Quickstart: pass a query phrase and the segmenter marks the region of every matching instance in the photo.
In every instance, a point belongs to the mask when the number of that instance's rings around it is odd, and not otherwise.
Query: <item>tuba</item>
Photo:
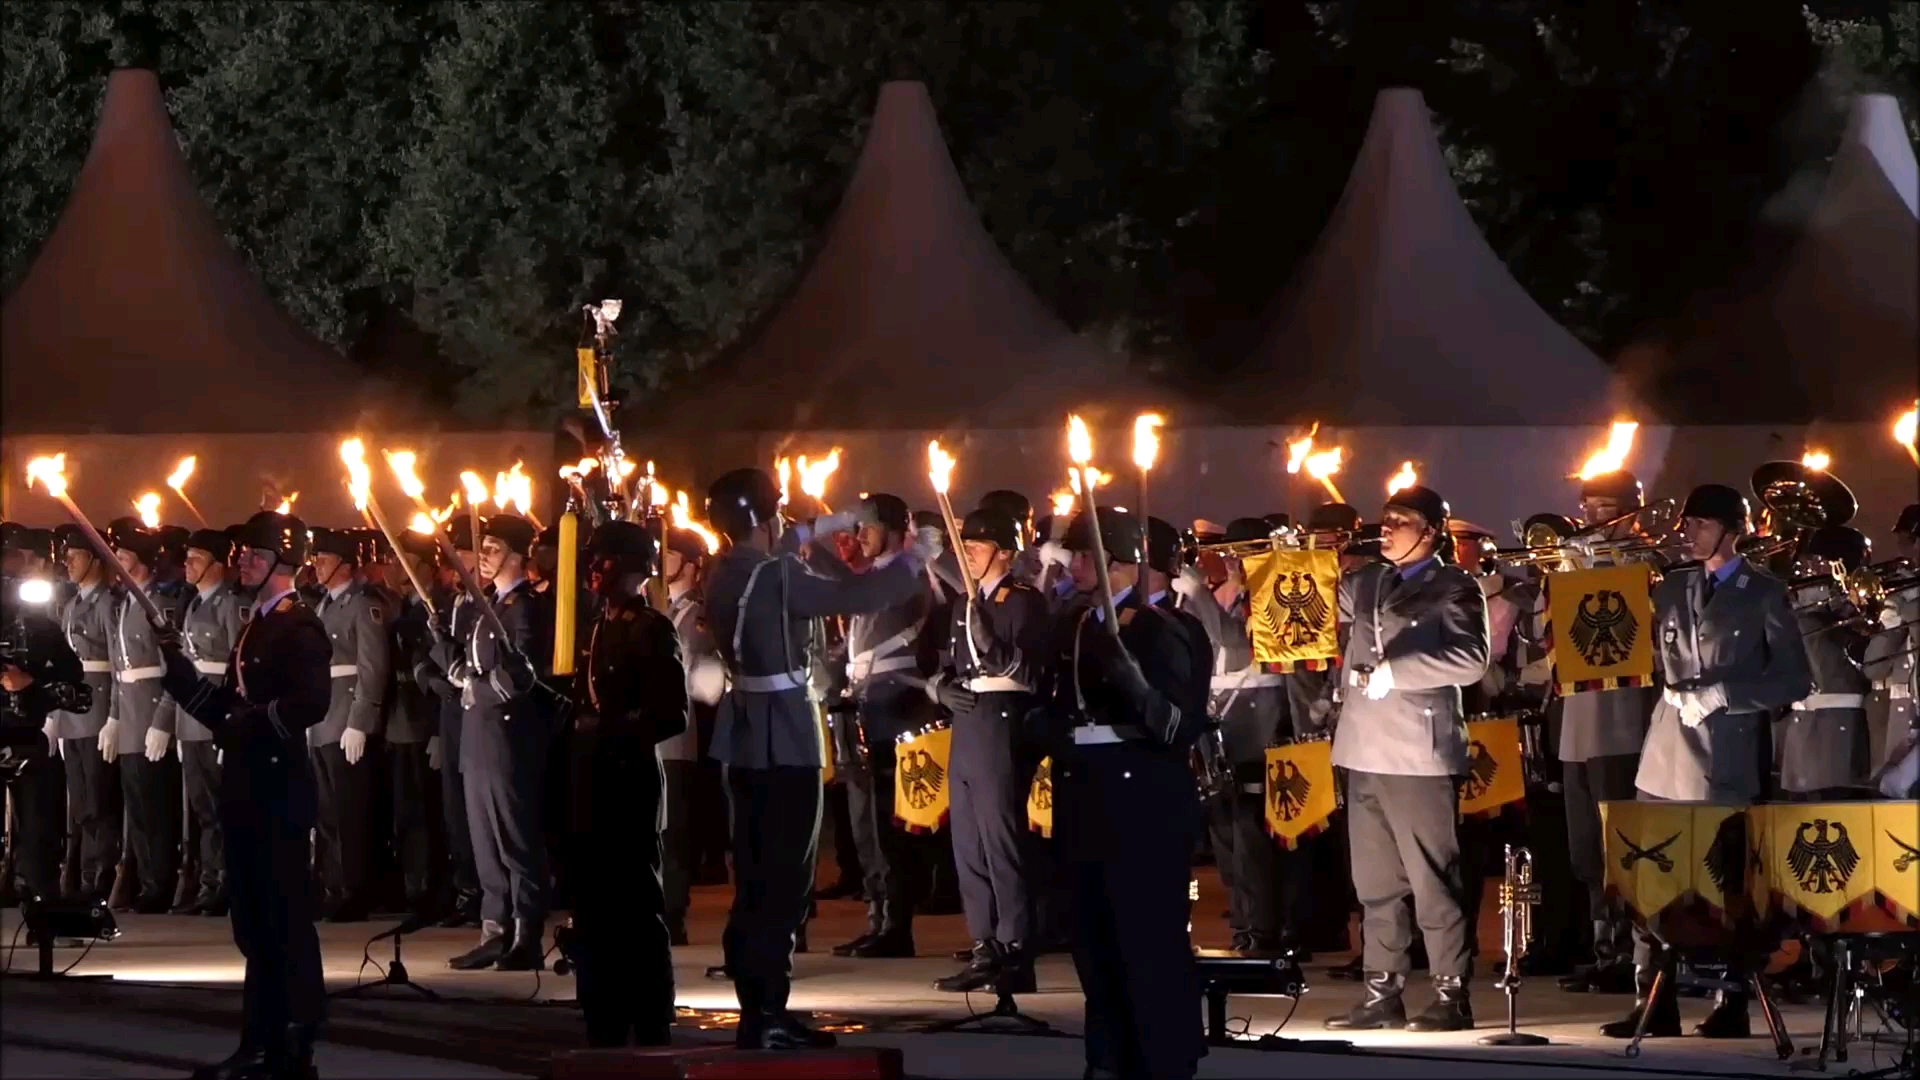
[[[1848,487],[1832,474],[1797,461],[1781,460],[1765,462],[1752,473],[1749,484],[1761,508],[1755,533],[1739,544],[1740,555],[1783,572],[1804,537],[1822,526],[1848,524],[1858,512],[1858,501]]]

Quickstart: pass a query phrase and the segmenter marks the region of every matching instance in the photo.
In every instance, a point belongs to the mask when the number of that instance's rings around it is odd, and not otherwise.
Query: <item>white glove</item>
[[[936,561],[944,549],[944,535],[942,530],[931,526],[917,528],[904,551],[908,557],[918,561],[923,566],[930,565]]]
[[[689,693],[693,700],[703,705],[713,705],[722,698],[726,685],[726,671],[724,665],[713,657],[703,656],[695,661],[688,678]]]
[[[1177,594],[1190,600],[1196,600],[1207,591],[1205,580],[1197,567],[1189,565],[1182,568],[1179,574],[1170,584],[1170,588]]]
[[[1701,690],[1685,691],[1680,693],[1681,722],[1690,727],[1698,727],[1712,714],[1726,707],[1728,698],[1723,687],[1717,684]]]
[[[858,526],[860,519],[859,514],[849,511],[843,511],[821,515],[813,520],[814,536],[822,538],[834,533],[851,532]]]
[[[1055,565],[1064,569],[1068,567],[1071,559],[1070,553],[1059,542],[1049,541],[1040,545],[1040,557],[1043,565]]]
[[[354,728],[348,728],[341,733],[340,745],[347,764],[352,765],[358,763],[364,755],[367,744],[367,734]]]
[[[1380,700],[1386,697],[1395,687],[1394,679],[1389,662],[1383,659],[1369,676],[1365,695],[1371,700]]]
[[[1683,708],[1682,693],[1670,687],[1662,687],[1662,698],[1665,703],[1678,710]]]
[[[163,760],[167,753],[172,737],[170,733],[154,728],[148,728],[145,737],[145,757],[151,762],[158,762]]]
[[[222,765],[224,761],[224,748],[216,748],[216,766]]]
[[[434,735],[429,738],[426,748],[426,752],[430,768],[436,771],[442,770],[443,743],[440,736]]]
[[[948,675],[945,671],[938,671],[925,681],[924,690],[930,701],[938,704],[940,699],[938,693],[939,688]]]
[[[97,741],[98,750],[105,762],[112,763],[117,759],[117,736],[120,725],[118,719],[109,719],[100,731]]]

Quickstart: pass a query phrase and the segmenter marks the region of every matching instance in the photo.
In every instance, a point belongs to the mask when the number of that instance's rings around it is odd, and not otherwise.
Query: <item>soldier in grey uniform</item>
[[[1863,655],[1869,634],[1858,622],[1834,567],[1850,572],[1866,564],[1871,546],[1864,535],[1851,527],[1831,525],[1818,528],[1801,542],[1794,557],[1790,596],[1813,676],[1813,691],[1777,718],[1775,730],[1780,789],[1788,801],[1836,801],[1859,796],[1871,772],[1866,711],[1870,682],[1856,658]]]
[[[1491,647],[1484,595],[1477,581],[1450,563],[1449,506],[1436,492],[1417,484],[1393,494],[1383,508],[1381,552],[1388,564],[1369,565],[1343,578],[1338,596],[1339,621],[1349,629],[1341,669],[1346,673],[1341,720],[1335,735],[1331,762],[1348,772],[1348,830],[1355,889],[1364,911],[1366,998],[1348,1014],[1328,1021],[1329,1028],[1364,1030],[1386,1027],[1422,1031],[1458,1031],[1473,1026],[1469,994],[1469,932],[1457,821],[1457,778],[1466,774],[1468,749],[1461,688],[1478,683],[1489,667]],[[1403,1001],[1413,920],[1417,919],[1426,945],[1436,998],[1426,1011],[1407,1022]],[[1405,902],[1414,900],[1411,920]]]
[[[170,753],[177,711],[160,686],[165,667],[153,625],[131,595],[117,599],[109,648],[114,680],[109,717],[98,738],[102,755],[109,761],[117,760],[126,813],[125,833],[136,868],[139,890],[131,909],[142,914],[165,913],[171,906],[178,868],[181,822],[179,761]],[[109,524],[105,536],[128,575],[143,588],[153,581],[160,552],[160,538],[133,518],[120,518]],[[149,595],[169,618],[177,621],[177,612],[162,593]]]
[[[1624,992],[1631,987],[1632,923],[1608,903],[1605,892],[1604,843],[1599,808],[1601,802],[1633,799],[1641,752],[1659,692],[1654,686],[1579,692],[1563,697],[1558,748],[1567,821],[1566,835],[1573,874],[1586,889],[1594,942],[1594,965],[1561,981],[1563,988],[1577,992]],[[1583,480],[1581,492],[1582,517],[1589,528],[1607,522],[1643,505],[1643,487],[1634,475],[1622,469]],[[1605,540],[1627,539],[1636,529],[1632,521],[1613,526]]]
[[[770,476],[754,468],[723,474],[708,490],[708,520],[732,541],[713,567],[708,584],[708,621],[732,683],[722,702],[711,753],[725,766],[732,816],[735,897],[723,941],[726,965],[734,980],[742,1016],[735,1040],[741,1047],[777,1049],[832,1045],[832,1036],[809,1029],[787,1010],[795,934],[808,914],[822,801],[823,732],[818,706],[807,687],[809,622],[818,617],[883,610],[924,590],[923,568],[931,553],[919,538],[888,565],[837,580],[812,572],[796,553],[811,538],[852,527],[853,515],[831,515],[787,532],[779,515],[779,490]]]
[[[1871,785],[1886,798],[1920,798],[1920,718],[1916,718],[1916,698],[1920,698],[1920,577],[1914,576],[1920,565],[1920,503],[1906,506],[1897,521],[1893,536],[1895,557],[1906,560],[1903,578],[1892,587],[1878,615],[1879,626],[1868,644],[1862,671],[1873,681],[1885,712]]]
[[[1809,663],[1784,583],[1738,555],[1735,544],[1750,529],[1749,505],[1740,491],[1720,484],[1695,487],[1682,507],[1681,528],[1696,563],[1671,568],[1653,594],[1656,672],[1663,685],[1635,781],[1639,799],[1749,804],[1763,797],[1771,713],[1806,697],[1813,686]],[[1667,978],[1658,1000],[1649,1000],[1657,967],[1671,962],[1669,951],[1644,932],[1637,937],[1635,952],[1636,1003],[1629,1016],[1603,1026],[1603,1035],[1631,1038],[1643,1012],[1650,1010],[1649,1036],[1680,1035],[1678,1007]],[[1751,1032],[1745,992],[1723,992],[1714,1010],[1695,1032],[1707,1037],[1745,1037]],[[1745,958],[1732,957],[1728,980],[1743,979]]]
[[[73,592],[60,613],[63,634],[81,660],[85,680],[92,691],[92,708],[85,714],[58,712],[48,721],[55,729],[64,766],[70,826],[77,836],[79,870],[77,885],[80,896],[105,901],[122,854],[122,795],[118,772],[99,738],[111,710],[113,685],[109,643],[115,627],[111,571],[100,562],[78,525],[65,525],[56,530],[56,538]]]
[[[690,891],[698,857],[694,805],[701,767],[702,732],[711,735],[714,708],[724,690],[725,675],[708,628],[699,578],[708,553],[704,540],[690,529],[669,529],[660,573],[667,586],[667,612],[679,641],[687,676],[691,715],[685,730],[657,744],[665,776],[662,878],[670,943],[675,946],[688,944],[685,921],[690,905]]]
[[[236,576],[228,574],[234,546],[226,531],[205,529],[194,531],[185,543],[184,580],[194,591],[187,601],[181,625],[182,648],[198,672],[212,681],[224,679],[251,598],[243,594]],[[175,726],[188,810],[198,830],[199,879],[195,895],[170,913],[225,916],[229,902],[219,810],[221,753],[209,729],[176,704]]]
[[[345,531],[315,529],[310,563],[322,592],[314,607],[332,642],[333,656],[329,671],[332,693],[326,719],[306,732],[319,792],[318,846],[323,888],[322,915],[330,923],[366,920],[372,903],[369,891],[372,834],[371,809],[378,737],[383,732],[393,656],[385,601],[354,579],[362,553],[358,542]]]

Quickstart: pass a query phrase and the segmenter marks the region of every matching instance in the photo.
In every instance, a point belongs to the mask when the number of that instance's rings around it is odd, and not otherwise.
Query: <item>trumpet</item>
[[[1377,527],[1363,527],[1356,530],[1320,530],[1311,532],[1285,528],[1277,530],[1266,538],[1228,542],[1218,542],[1194,545],[1193,550],[1196,554],[1214,554],[1227,558],[1245,558],[1280,550],[1338,550],[1356,542],[1378,541],[1379,536]]]
[[[1482,1045],[1504,1046],[1523,1045],[1545,1045],[1549,1041],[1541,1036],[1518,1032],[1516,996],[1521,982],[1518,972],[1520,961],[1526,954],[1532,938],[1532,909],[1543,901],[1542,891],[1535,879],[1532,857],[1529,848],[1505,845],[1504,877],[1497,891],[1503,925],[1503,946],[1506,958],[1505,969],[1498,984],[1507,998],[1507,1030],[1477,1040]]]

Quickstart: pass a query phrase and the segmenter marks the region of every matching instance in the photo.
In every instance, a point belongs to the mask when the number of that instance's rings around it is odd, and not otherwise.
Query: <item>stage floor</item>
[[[238,1026],[241,962],[224,919],[127,915],[120,940],[83,950],[58,949],[55,961],[79,974],[112,974],[114,982],[58,985],[6,979],[0,1023],[0,1076],[176,1076],[186,1065],[226,1055]],[[540,1075],[552,1053],[581,1045],[573,981],[551,973],[450,972],[444,962],[476,940],[472,930],[430,930],[406,938],[404,957],[410,975],[448,1000],[440,1005],[416,1000],[404,989],[383,988],[364,998],[335,1000],[320,1057],[324,1076],[430,1077]],[[1528,982],[1521,994],[1521,1029],[1547,1036],[1555,1045],[1536,1049],[1479,1048],[1473,1040],[1504,1024],[1504,1000],[1484,974],[1474,986],[1478,1031],[1457,1034],[1355,1033],[1356,1056],[1331,1056],[1221,1048],[1203,1062],[1201,1076],[1472,1077],[1681,1071],[1722,1075],[1786,1075],[1764,1034],[1742,1041],[1648,1040],[1638,1060],[1622,1057],[1623,1043],[1598,1037],[1595,1028],[1630,1007],[1627,997],[1563,994],[1547,978]],[[915,924],[921,959],[868,961],[834,958],[826,949],[860,932],[865,914],[857,902],[823,902],[809,933],[815,951],[797,957],[793,1005],[842,1031],[846,1041],[901,1046],[912,1076],[1079,1076],[1083,1065],[1079,1041],[976,1034],[919,1035],[919,1026],[992,1006],[990,997],[943,995],[930,982],[958,968],[948,954],[967,943],[959,916],[923,917]],[[688,947],[674,950],[683,1038],[690,1042],[724,1040],[734,1002],[730,984],[705,979],[705,967],[719,962],[718,940],[731,892],[722,886],[697,889]],[[1252,1035],[1327,1038],[1321,1022],[1358,1000],[1359,986],[1326,978],[1324,969],[1347,958],[1323,955],[1307,966],[1310,991],[1298,1004],[1282,998],[1234,998],[1229,1010]],[[1022,1009],[1073,1036],[1081,1030],[1082,999],[1067,956],[1049,956],[1039,963],[1040,993],[1021,998]],[[372,965],[360,974],[364,944],[388,923],[320,926],[325,970],[330,990],[378,977]],[[1783,1007],[1796,1046],[1816,1048],[1821,1017],[1815,1006]],[[1894,1045],[1855,1043],[1851,1062],[1835,1070],[1885,1068],[1894,1061]],[[1195,925],[1198,945],[1224,946],[1225,929],[1204,917]],[[1222,900],[1208,871],[1197,912],[1218,913]],[[1429,992],[1417,972],[1408,996],[1410,1012],[1425,1007]],[[1689,1026],[1708,1011],[1705,999],[1682,999],[1683,1016]],[[0,918],[0,945],[16,941],[17,910]],[[22,947],[9,956],[13,973],[33,968],[35,956]],[[371,957],[382,964],[392,955],[390,942],[378,942]]]

